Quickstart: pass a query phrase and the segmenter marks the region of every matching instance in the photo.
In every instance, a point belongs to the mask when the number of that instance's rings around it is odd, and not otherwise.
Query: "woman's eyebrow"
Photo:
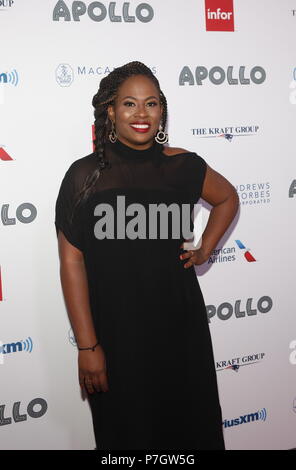
[[[130,98],[136,100],[138,99],[132,96],[126,96],[123,98],[121,99],[123,100],[127,98]],[[147,97],[145,100],[145,101],[152,98],[157,99],[158,99],[157,97],[152,95],[152,96]]]

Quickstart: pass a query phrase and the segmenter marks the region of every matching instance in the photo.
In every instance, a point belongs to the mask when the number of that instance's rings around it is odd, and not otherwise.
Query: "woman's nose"
[[[136,111],[136,114],[140,116],[146,116],[147,114],[147,109],[145,105],[146,104],[138,104]]]

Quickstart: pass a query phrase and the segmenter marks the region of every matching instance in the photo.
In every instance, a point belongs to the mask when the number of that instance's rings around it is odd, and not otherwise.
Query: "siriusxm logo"
[[[248,298],[244,309],[241,308],[241,300],[236,300],[234,306],[228,302],[224,302],[218,306],[210,305],[206,305],[208,320],[208,322],[211,323],[211,318],[217,316],[221,320],[229,320],[232,316],[234,314],[236,318],[244,318],[247,316],[252,316],[257,315],[258,311],[261,313],[266,313],[270,311],[273,305],[272,299],[268,296],[262,296],[257,302],[256,308],[252,308],[253,298]],[[267,305],[262,305],[265,303]]]
[[[266,409],[264,407],[263,409],[254,413],[251,413],[246,415],[242,415],[238,418],[233,419],[229,420],[225,419],[222,424],[226,428],[235,426],[252,422],[262,420],[262,421],[266,421],[267,415]]]
[[[30,223],[34,221],[37,215],[37,209],[33,204],[29,203],[21,203],[17,208],[15,213],[15,217],[9,217],[9,204],[2,205],[1,210],[1,221],[4,226],[9,225],[15,225],[17,220],[22,223],[26,224]]]
[[[55,6],[53,12],[53,21],[59,21],[61,18],[65,21],[74,21],[79,22],[81,17],[87,14],[90,19],[96,22],[100,22],[108,18],[110,22],[122,22],[133,23],[137,20],[144,23],[151,22],[154,16],[154,11],[151,5],[147,3],[141,3],[137,5],[134,11],[134,14],[131,14],[130,7],[130,2],[124,2],[121,8],[118,6],[118,2],[110,2],[107,9],[105,3],[95,1],[88,4],[82,1],[73,1],[70,9],[64,0],[59,0]]]
[[[184,66],[179,76],[179,85],[183,86],[186,84],[193,86],[194,85],[203,85],[206,80],[215,85],[222,85],[226,80],[229,85],[250,85],[252,83],[257,85],[263,83],[266,78],[266,72],[261,66],[254,66],[246,76],[246,66],[240,66],[238,70],[234,70],[234,66],[228,66],[226,70],[219,66],[215,66],[208,70],[205,66],[197,66],[194,73],[191,70],[188,66]]]
[[[19,82],[19,78],[18,73],[14,68],[12,71],[7,72],[1,72],[0,70],[0,84],[6,84],[10,85],[17,86]]]
[[[251,125],[246,126],[233,126],[221,127],[213,128],[215,127],[207,128],[191,128],[192,135],[202,138],[223,138],[225,141],[232,142],[234,136],[235,137],[252,136],[256,135],[259,129],[259,126]]]
[[[237,372],[238,372],[240,367],[243,366],[252,365],[262,361],[265,355],[265,353],[255,353],[257,354],[252,354],[241,357],[220,361],[216,361],[216,369],[217,371],[226,370],[231,370]]]
[[[4,343],[0,342],[0,364],[2,363],[3,365],[3,356],[7,354],[26,351],[27,352],[31,353],[33,348],[33,343],[31,337],[29,337],[25,340],[21,340],[17,342],[2,344]]]

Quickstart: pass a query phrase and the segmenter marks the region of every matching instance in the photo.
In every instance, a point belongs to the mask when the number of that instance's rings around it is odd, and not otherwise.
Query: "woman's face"
[[[115,124],[115,130],[118,138],[125,144],[135,149],[139,150],[148,148],[152,145],[154,137],[158,130],[161,119],[162,111],[159,93],[153,81],[147,77],[142,75],[136,75],[125,80],[118,89],[118,91],[114,106],[108,106],[108,116]]]

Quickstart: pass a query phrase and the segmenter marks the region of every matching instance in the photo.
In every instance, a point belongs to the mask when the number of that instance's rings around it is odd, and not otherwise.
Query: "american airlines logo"
[[[10,161],[14,160],[12,158],[7,152],[4,148],[5,147],[0,145],[0,160],[3,161]]]

